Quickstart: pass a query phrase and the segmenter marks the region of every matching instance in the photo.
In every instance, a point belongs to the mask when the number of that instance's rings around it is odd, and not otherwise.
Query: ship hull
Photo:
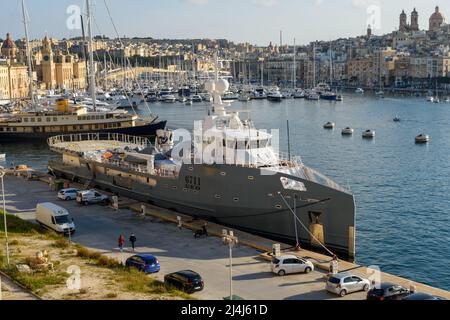
[[[296,245],[296,236],[294,211],[294,198],[297,208],[296,213],[301,222],[297,224],[297,234],[302,247],[322,252],[326,250],[317,241],[324,243],[327,248],[341,257],[353,260],[355,256],[355,206],[353,196],[344,192],[305,180],[278,173],[274,175],[261,175],[258,169],[221,165],[214,166],[198,165],[189,167],[184,164],[177,180],[152,176],[153,186],[134,181],[124,182],[124,178],[120,176],[120,181],[113,177],[105,175],[104,164],[86,163],[79,167],[75,167],[58,162],[50,162],[49,167],[53,173],[60,177],[84,183],[90,183],[91,187],[98,188],[154,205],[176,211],[193,217],[200,218],[288,244]],[[302,192],[283,189],[280,178],[287,176],[302,182],[308,191]],[[280,191],[285,200],[279,195]],[[198,183],[193,185],[192,180]]]
[[[99,130],[93,130],[87,131],[90,133],[114,133],[138,136],[152,137],[156,135],[157,130],[162,130],[166,128],[167,121],[162,121],[140,126],[130,127],[126,128],[122,128]],[[5,132],[0,132],[0,142],[19,142],[27,140],[45,140],[49,138],[49,137],[67,134],[67,132],[50,132],[41,133],[43,132],[29,133]],[[85,132],[71,132],[75,134]]]

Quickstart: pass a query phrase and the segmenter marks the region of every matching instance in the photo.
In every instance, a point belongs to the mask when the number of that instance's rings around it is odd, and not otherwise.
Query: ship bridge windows
[[[29,118],[25,117],[24,119],[23,117],[23,121],[28,123],[29,122]]]

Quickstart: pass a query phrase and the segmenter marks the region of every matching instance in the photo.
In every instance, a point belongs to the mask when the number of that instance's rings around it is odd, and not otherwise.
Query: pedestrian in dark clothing
[[[133,252],[135,251],[135,244],[137,240],[137,239],[134,233],[132,233],[129,239],[130,242],[132,246]]]

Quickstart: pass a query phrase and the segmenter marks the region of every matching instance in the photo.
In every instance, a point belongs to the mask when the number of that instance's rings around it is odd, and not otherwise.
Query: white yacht
[[[320,95],[314,92],[310,92],[312,93],[307,94],[306,99],[308,100],[315,101],[319,101],[320,99]]]
[[[232,92],[228,91],[230,92],[227,92],[223,95],[222,100],[225,101],[234,101],[239,99],[239,95],[236,93]]]
[[[335,123],[331,122],[327,122],[323,127],[325,128],[323,129],[334,129],[335,127]]]
[[[275,89],[270,90],[268,94],[267,95],[267,99],[270,101],[277,102],[281,102],[283,100],[283,96],[277,88],[273,88]]]
[[[342,130],[342,135],[353,135],[354,131],[354,129],[349,127],[347,127]]]
[[[430,136],[425,134],[421,134],[417,136],[416,135],[415,141],[417,144],[428,143],[430,140]]]
[[[166,103],[175,103],[177,101],[176,97],[172,94],[164,94],[166,95],[161,95],[160,100],[161,102]]]
[[[252,99],[256,100],[260,100],[267,99],[267,94],[266,90],[262,87],[255,89],[252,94]]]
[[[371,129],[367,130],[362,133],[362,137],[366,139],[370,139],[375,138],[376,134],[375,130],[369,130]]]
[[[294,99],[301,99],[305,98],[305,94],[303,90],[299,89],[297,89],[294,94]]]

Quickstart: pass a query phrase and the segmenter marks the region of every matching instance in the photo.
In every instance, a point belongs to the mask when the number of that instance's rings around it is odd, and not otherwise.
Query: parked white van
[[[73,219],[70,219],[69,212],[65,209],[52,203],[42,203],[37,205],[36,210],[36,221],[42,226],[60,233],[68,234],[70,232],[72,235],[75,231],[75,225]]]

